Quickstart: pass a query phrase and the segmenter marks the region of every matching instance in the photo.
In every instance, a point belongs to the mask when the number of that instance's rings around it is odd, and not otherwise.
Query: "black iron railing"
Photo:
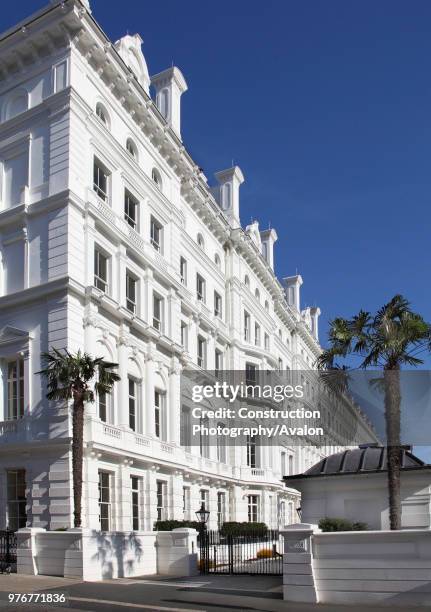
[[[0,531],[0,573],[7,573],[16,572],[17,554],[17,537],[16,532],[8,529]]]
[[[277,530],[269,530],[263,534],[222,535],[217,531],[204,531],[199,534],[199,546],[200,556],[199,565],[201,573],[235,574],[282,575],[283,536]]]

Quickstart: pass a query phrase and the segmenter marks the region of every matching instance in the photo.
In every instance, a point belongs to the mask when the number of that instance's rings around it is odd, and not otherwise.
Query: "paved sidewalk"
[[[256,612],[380,612],[387,611],[389,607],[345,606],[317,604],[294,604],[283,601],[282,594],[281,577],[261,576],[233,576],[227,575],[201,576],[190,578],[168,578],[156,576],[145,576],[137,578],[110,580],[102,582],[82,582],[61,578],[38,576],[0,575],[0,609],[9,612],[61,612],[78,610],[92,612],[235,612],[243,611]],[[66,593],[69,601],[64,607],[55,604],[45,605],[26,604],[17,606],[7,603],[7,593],[36,593],[34,592]],[[392,607],[397,612],[412,612],[412,608]]]

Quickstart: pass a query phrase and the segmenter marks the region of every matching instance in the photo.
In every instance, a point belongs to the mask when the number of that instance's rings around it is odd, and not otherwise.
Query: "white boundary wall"
[[[78,578],[88,581],[96,581],[113,578],[157,574],[176,576],[189,576],[198,574],[197,557],[197,532],[192,529],[178,529],[171,532],[104,532],[81,529],[73,529],[66,531],[48,531],[38,528],[27,528],[18,531],[17,570],[18,574],[61,576],[69,578]]]
[[[303,524],[285,530],[284,583],[284,599],[289,601],[313,601],[313,593],[318,603],[369,604],[377,604],[391,606],[431,606],[431,530],[375,531],[327,533],[317,533],[316,526]]]

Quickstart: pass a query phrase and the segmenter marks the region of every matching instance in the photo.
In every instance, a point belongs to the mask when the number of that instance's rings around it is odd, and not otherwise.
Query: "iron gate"
[[[16,532],[9,530],[2,530],[0,533],[0,572],[5,573],[16,572],[17,556],[17,537]]]
[[[283,571],[282,559],[283,545],[283,537],[278,531],[270,530],[263,534],[222,535],[217,531],[206,531],[199,533],[199,547],[200,555],[199,566],[202,574],[244,574],[267,575],[282,575]]]

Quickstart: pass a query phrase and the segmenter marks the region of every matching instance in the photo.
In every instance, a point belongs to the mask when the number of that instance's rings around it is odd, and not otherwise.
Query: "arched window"
[[[162,181],[160,173],[156,168],[153,168],[152,171],[152,179],[159,189],[163,188],[162,187]]]
[[[255,293],[256,300],[257,298],[260,302],[260,292],[258,288],[256,288]]]
[[[248,275],[245,275],[244,279],[244,283],[248,289],[250,286],[250,280]]]
[[[103,124],[108,127],[110,126],[109,117],[109,116],[106,109],[102,103],[98,102],[96,105],[96,115]]]
[[[214,259],[214,261],[217,267],[220,268],[221,268],[221,261],[220,257],[216,252]]]
[[[8,120],[25,111],[28,109],[28,92],[24,90],[20,90],[15,92],[6,103],[5,107],[4,120]]]
[[[128,138],[126,142],[126,147],[127,151],[131,154],[129,155],[133,156],[137,161],[138,157],[138,153],[136,144],[135,144],[131,138]]]
[[[165,119],[168,119],[169,115],[169,93],[168,89],[164,88],[159,93],[159,104],[158,104],[161,115],[162,114]]]
[[[199,247],[203,250],[204,250],[205,246],[203,237],[201,233],[198,233],[197,238],[197,243]]]
[[[265,305],[264,303],[265,309],[265,310],[269,312],[269,304],[268,300],[265,300]]]

